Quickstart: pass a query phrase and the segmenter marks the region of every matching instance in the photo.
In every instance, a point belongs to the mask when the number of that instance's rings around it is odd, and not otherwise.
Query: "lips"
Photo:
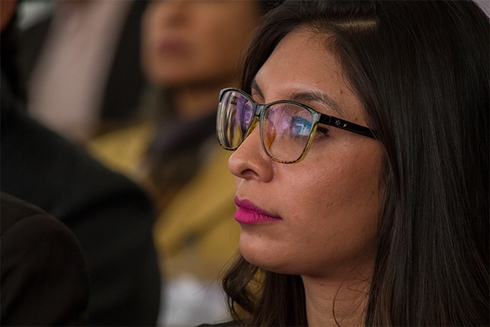
[[[255,224],[271,222],[278,221],[282,220],[282,218],[275,216],[269,214],[257,207],[251,202],[247,200],[240,200],[235,197],[235,204],[237,205],[237,209],[234,215],[235,220],[240,223],[245,224]]]
[[[158,53],[162,55],[175,55],[183,53],[188,50],[188,44],[184,40],[176,38],[168,38],[170,39],[165,39],[158,43],[157,48]]]

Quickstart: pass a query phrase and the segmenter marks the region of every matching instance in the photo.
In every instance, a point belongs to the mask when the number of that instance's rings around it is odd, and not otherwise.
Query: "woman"
[[[221,90],[217,126],[219,141],[224,148],[235,151],[229,160],[229,169],[236,177],[235,218],[240,224],[240,256],[226,274],[223,283],[236,324],[246,326],[388,326],[395,325],[412,326],[489,325],[489,79],[489,20],[474,3],[466,1],[291,1],[285,3],[270,13],[252,43],[247,56],[241,90],[227,89]]]

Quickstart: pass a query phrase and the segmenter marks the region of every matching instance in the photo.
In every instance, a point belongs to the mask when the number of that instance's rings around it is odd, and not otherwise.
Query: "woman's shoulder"
[[[87,150],[97,159],[111,169],[124,174],[131,176],[135,174],[138,166],[143,157],[154,132],[155,126],[149,122],[145,122],[137,125],[131,126],[102,135],[91,140],[87,145]]]

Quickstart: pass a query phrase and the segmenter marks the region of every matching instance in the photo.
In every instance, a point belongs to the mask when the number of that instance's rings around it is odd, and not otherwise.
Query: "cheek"
[[[382,191],[380,187],[382,160],[382,148],[374,141],[369,146],[353,146],[337,147],[336,153],[326,153],[320,156],[312,156],[311,162],[305,162],[305,166],[312,167],[307,174],[292,173],[291,175],[302,176],[301,180],[297,178],[295,183],[299,193],[309,195],[310,201],[314,201],[317,208],[333,207],[342,212],[368,212],[377,211],[380,204],[380,195]]]
[[[140,55],[144,64],[148,64],[152,47],[151,46],[151,39],[154,37],[152,31],[150,17],[144,17],[146,18],[142,21],[141,32],[141,46]]]
[[[298,178],[299,174],[293,174],[285,178],[291,180],[291,188],[295,190],[291,195],[284,194],[285,203],[288,207],[285,212],[289,212],[289,223],[294,232],[290,237],[298,236],[304,237],[304,244],[313,243],[317,245],[311,247],[311,256],[322,257],[330,263],[334,262],[338,263],[349,258],[353,259],[363,253],[370,253],[365,258],[372,258],[374,251],[374,241],[376,236],[378,219],[381,206],[381,197],[382,191],[379,187],[380,161],[376,156],[372,160],[368,160],[364,159],[331,161],[328,168],[324,167],[313,170],[308,175]]]
[[[232,76],[237,73],[242,52],[243,44],[239,44],[227,43],[220,40],[213,39],[206,43],[203,38],[200,42],[200,50],[196,58],[196,70],[201,70],[203,75],[216,76]]]
[[[214,70],[236,70],[240,61],[244,55],[245,51],[252,36],[253,24],[246,24],[242,22],[238,25],[236,21],[231,21],[228,19],[219,21],[199,30],[200,56],[211,65]],[[228,28],[223,26],[231,26]]]

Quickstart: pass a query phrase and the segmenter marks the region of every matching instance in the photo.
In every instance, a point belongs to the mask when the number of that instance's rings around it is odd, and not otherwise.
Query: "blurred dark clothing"
[[[89,296],[89,278],[86,263],[79,243],[75,236],[65,225],[37,207],[1,192],[1,305],[0,322],[3,327],[12,325],[21,326],[79,326],[87,324],[87,316]]]
[[[136,117],[140,94],[144,85],[144,79],[141,67],[140,51],[141,35],[140,26],[143,13],[148,1],[140,0],[132,1],[124,19],[123,25],[118,37],[106,79],[102,97],[101,106],[98,111],[100,124],[96,126],[95,135],[123,126]],[[28,28],[20,32],[19,45],[19,54],[20,73],[25,81],[29,81],[42,53],[53,22],[53,13]]]
[[[240,323],[235,321],[228,321],[228,322],[212,324],[202,324],[197,327],[212,326],[231,326],[229,327],[236,326],[240,326]]]
[[[9,84],[10,80],[1,72],[1,190],[39,207],[66,224],[79,240],[88,264],[91,281],[91,296],[89,306],[89,325],[151,326],[156,324],[160,301],[160,275],[151,232],[155,217],[152,204],[146,194],[125,176],[110,171],[75,145],[28,117]]]

